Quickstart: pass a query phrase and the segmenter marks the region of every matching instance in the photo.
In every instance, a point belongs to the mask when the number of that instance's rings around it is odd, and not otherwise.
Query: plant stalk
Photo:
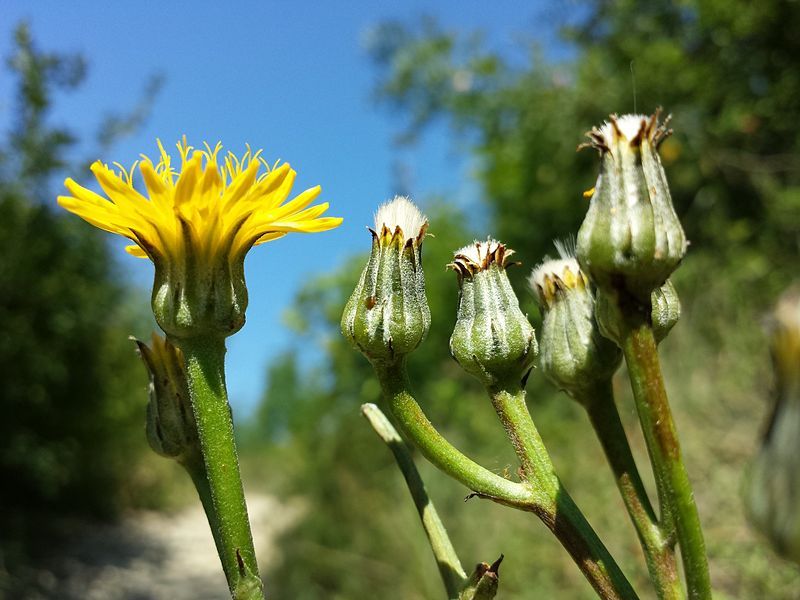
[[[447,594],[447,599],[457,600],[461,591],[468,579],[447,532],[428,493],[406,444],[380,409],[375,404],[363,404],[361,409],[371,426],[391,451],[405,479],[432,550]]]
[[[611,384],[609,380],[596,388],[593,394],[577,399],[586,409],[590,420],[596,432],[615,477],[616,483],[640,541],[650,576],[660,600],[681,600],[684,596],[679,577],[673,545],[661,529],[643,484],[615,403]]]
[[[471,460],[452,445],[435,429],[409,391],[409,385],[404,359],[393,363],[377,363],[373,364],[383,391],[383,395],[391,413],[402,432],[432,464],[482,497],[494,500],[499,503],[526,510],[532,510],[536,500],[535,492],[530,486],[514,482],[499,476]]]
[[[202,455],[198,450],[191,452],[191,455],[178,461],[190,476],[207,517],[218,554],[221,556],[223,551],[219,534],[219,529],[218,520],[211,495],[211,491]]]
[[[545,495],[548,501],[535,512],[562,544],[600,597],[606,599],[634,599],[638,597],[629,582],[556,475],[553,464],[529,413],[525,400],[525,392],[519,384],[499,385],[488,390],[495,409],[520,461],[524,477]]]
[[[203,457],[213,512],[206,511],[217,545],[221,562],[233,599],[264,598],[259,574],[238,462],[231,411],[227,397],[224,368],[225,345],[224,338],[206,337],[170,340],[182,350],[186,363],[187,381]],[[205,490],[200,486],[197,491],[203,501]]]
[[[641,425],[656,479],[659,484],[662,513],[666,510],[674,521],[676,535],[681,551],[689,598],[693,600],[711,599],[710,579],[702,530],[690,482],[682,459],[678,437],[665,389],[656,345],[651,326],[643,319],[625,328],[621,345],[625,358]]]

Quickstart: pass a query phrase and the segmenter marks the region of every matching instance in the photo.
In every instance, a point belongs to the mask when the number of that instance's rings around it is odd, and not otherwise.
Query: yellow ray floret
[[[181,164],[179,171],[174,168],[172,160],[159,141],[160,161],[156,164],[144,155],[129,171],[117,164],[115,169],[98,161],[90,167],[105,195],[95,193],[68,178],[64,183],[71,195],[59,196],[58,204],[97,227],[128,238],[135,243],[125,249],[134,256],[151,258],[154,262],[184,259],[189,251],[199,260],[212,261],[226,256],[242,258],[252,246],[281,237],[289,232],[319,232],[337,227],[343,219],[320,216],[329,208],[327,203],[310,206],[322,189],[318,186],[306,190],[287,202],[297,173],[286,163],[270,167],[258,152],[252,152],[249,147],[240,159],[231,153],[220,157],[221,145],[196,150],[184,140],[177,144]],[[134,173],[137,165],[147,192],[141,193],[134,188]]]

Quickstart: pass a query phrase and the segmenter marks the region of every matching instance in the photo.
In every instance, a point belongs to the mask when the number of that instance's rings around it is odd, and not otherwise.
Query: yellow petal
[[[174,196],[174,206],[178,207],[184,204],[190,203],[196,186],[201,173],[201,167],[202,157],[200,153],[196,153],[184,168],[177,183]]]
[[[306,207],[318,197],[321,192],[321,186],[316,186],[304,191],[289,202],[278,207],[270,212],[277,218],[296,213]],[[327,204],[324,205],[327,209]]]
[[[148,256],[144,250],[137,244],[132,244],[134,245],[129,245],[125,247],[125,251],[134,256],[138,258],[148,258]]]

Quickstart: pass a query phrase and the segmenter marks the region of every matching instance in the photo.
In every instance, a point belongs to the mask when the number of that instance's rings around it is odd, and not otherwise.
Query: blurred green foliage
[[[11,570],[24,554],[47,548],[39,534],[53,527],[52,517],[71,515],[109,517],[134,504],[160,504],[163,492],[158,466],[155,470],[143,435],[146,377],[126,336],[135,331],[144,334],[151,326],[146,314],[133,307],[108,251],[103,234],[56,209],[52,184],[72,168],[76,138],[69,130],[50,126],[48,116],[58,92],[73,90],[82,83],[86,68],[82,57],[44,52],[37,48],[25,24],[15,30],[15,50],[7,62],[17,81],[13,124],[0,145],[0,376],[0,478],[4,483],[0,499],[0,565]]]
[[[800,574],[795,566],[779,561],[746,525],[740,498],[741,476],[757,445],[769,390],[768,352],[759,322],[772,300],[797,273],[800,248],[800,73],[795,64],[800,52],[800,5],[776,0],[755,3],[708,0],[637,2],[582,2],[562,33],[572,52],[567,59],[552,60],[533,44],[527,66],[515,66],[483,45],[479,35],[446,32],[433,23],[384,23],[370,38],[379,76],[378,97],[408,119],[399,142],[412,145],[428,124],[442,118],[453,124],[454,135],[479,159],[479,178],[496,236],[517,250],[526,267],[511,273],[520,297],[536,321],[536,308],[521,282],[528,269],[553,248],[550,240],[576,232],[587,207],[581,193],[594,184],[598,161],[591,151],[574,152],[584,132],[613,112],[651,111],[659,104],[674,115],[675,135],[661,147],[677,209],[693,246],[674,280],[686,309],[682,320],[662,347],[668,386],[706,533],[716,598],[796,598]],[[285,555],[267,577],[278,596],[297,598],[441,598],[442,588],[407,493],[389,455],[357,413],[360,403],[378,399],[379,390],[367,362],[337,334],[341,310],[365,260],[359,256],[340,270],[309,283],[296,301],[289,320],[298,327],[298,349],[317,344],[325,356],[316,373],[301,376],[297,356],[288,355],[273,366],[254,437],[267,433],[256,475],[308,501],[307,515],[280,543]],[[428,416],[456,444],[499,473],[514,468],[514,459],[485,397],[448,357],[447,342],[455,315],[456,284],[443,269],[453,251],[471,238],[469,218],[431,199],[432,237],[425,242],[425,260],[433,322],[429,338],[411,358],[412,380]],[[507,554],[501,570],[501,594],[508,597],[590,598],[593,594],[559,546],[532,517],[477,500],[461,503],[466,491],[418,461],[465,565]],[[645,598],[646,576],[639,550],[598,445],[580,409],[533,374],[528,385],[531,410],[565,483]],[[615,387],[640,465],[647,465],[624,375]]]

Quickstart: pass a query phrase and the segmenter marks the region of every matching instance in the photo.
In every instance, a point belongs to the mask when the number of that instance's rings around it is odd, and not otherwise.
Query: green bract
[[[682,227],[673,206],[665,174],[657,152],[658,145],[670,133],[665,124],[659,124],[657,113],[649,117],[638,115],[611,116],[608,122],[587,134],[591,141],[588,145],[600,151],[601,167],[588,212],[577,236],[577,257],[583,270],[597,287],[603,290],[624,293],[643,303],[649,302],[652,291],[663,285],[685,254],[687,243]]]
[[[371,361],[393,362],[416,349],[426,336],[430,325],[430,311],[427,302],[421,256],[421,245],[427,229],[427,220],[407,198],[399,197],[381,207],[376,214],[376,226],[372,233],[372,250],[367,264],[343,312],[341,327],[343,335]]]
[[[215,335],[227,337],[239,331],[244,326],[248,297],[244,273],[244,255],[238,256],[223,255],[214,257],[214,262],[210,264],[203,260],[196,249],[188,248],[181,261],[156,262],[154,285],[151,300],[152,309],[158,325],[172,338],[186,338],[201,335]]]
[[[486,386],[524,380],[533,366],[538,350],[534,329],[520,309],[518,301],[506,274],[507,259],[513,252],[500,243],[490,239],[485,242],[476,242],[456,252],[453,263],[449,266],[457,272],[460,290],[457,319],[450,341],[451,354],[464,370],[476,377]]]

